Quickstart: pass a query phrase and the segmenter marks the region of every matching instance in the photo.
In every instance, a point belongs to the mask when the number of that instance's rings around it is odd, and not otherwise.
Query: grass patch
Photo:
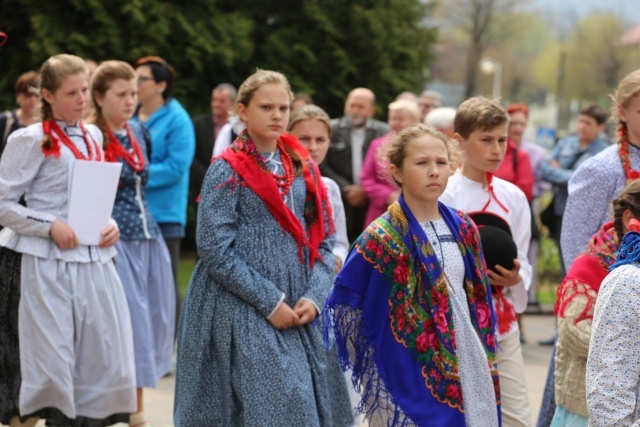
[[[538,258],[536,268],[536,295],[539,302],[543,304],[554,304],[556,300],[556,295],[557,289],[563,278],[559,251],[557,246],[553,240],[547,236],[543,236],[541,240]]]
[[[557,283],[541,282],[537,283],[536,293],[538,301],[542,304],[549,305],[555,304],[558,285]]]
[[[183,297],[186,293],[187,287],[196,263],[195,256],[194,254],[183,254],[181,258],[179,266],[178,279],[181,293]]]

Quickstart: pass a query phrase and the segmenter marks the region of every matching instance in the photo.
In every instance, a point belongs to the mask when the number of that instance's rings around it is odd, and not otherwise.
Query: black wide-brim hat
[[[504,219],[497,215],[489,212],[474,212],[468,214],[475,224],[478,229],[481,241],[484,256],[487,268],[496,271],[495,266],[499,265],[508,270],[514,269],[514,259],[517,258],[517,247],[512,237],[512,233],[508,224]]]

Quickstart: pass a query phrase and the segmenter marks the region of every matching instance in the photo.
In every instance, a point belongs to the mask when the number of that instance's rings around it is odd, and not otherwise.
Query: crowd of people
[[[286,76],[276,71],[257,70],[238,87],[222,82],[211,91],[211,113],[192,118],[173,96],[176,76],[171,64],[156,55],[139,59],[133,66],[117,59],[95,64],[69,54],[51,56],[39,70],[20,75],[15,86],[16,109],[0,114],[0,379],[0,424],[32,427],[42,418],[51,426],[101,427],[123,422],[135,427],[148,427],[143,393],[165,375],[175,373],[175,426],[376,426],[530,427],[532,417],[522,352],[521,314],[535,299],[535,265],[544,228],[560,248],[564,279],[557,289],[555,345],[538,426],[640,426],[640,365],[636,359],[640,263],[640,69],[623,78],[612,99],[618,138],[612,144],[604,133],[609,113],[595,104],[579,110],[576,134],[559,140],[550,152],[524,137],[530,113],[526,105],[473,96],[451,109],[437,92],[401,93],[388,107],[388,122],[376,121],[376,95],[366,87],[355,88],[346,96],[344,116],[333,119],[305,93],[294,94]],[[83,242],[68,223],[71,176],[78,162],[115,162],[122,165],[111,216],[95,244]],[[178,267],[189,205],[197,205],[197,261],[183,303],[178,283]],[[551,190],[552,202],[540,213],[536,200]]]

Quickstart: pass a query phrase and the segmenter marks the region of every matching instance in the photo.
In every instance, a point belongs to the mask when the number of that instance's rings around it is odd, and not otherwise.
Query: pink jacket
[[[398,190],[397,186],[389,181],[391,178],[387,161],[381,166],[377,160],[376,155],[378,150],[392,135],[387,135],[373,140],[371,143],[366,155],[361,172],[361,185],[369,201],[369,205],[365,219],[364,227],[368,226],[371,222],[384,213],[387,209],[386,199],[394,192]]]

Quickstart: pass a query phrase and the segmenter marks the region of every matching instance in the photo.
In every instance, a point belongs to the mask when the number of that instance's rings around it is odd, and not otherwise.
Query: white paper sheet
[[[101,239],[100,233],[106,228],[111,217],[120,176],[122,164],[117,162],[103,162],[76,160],[71,171],[69,191],[69,206],[68,225],[73,229],[82,245],[97,245]]]

